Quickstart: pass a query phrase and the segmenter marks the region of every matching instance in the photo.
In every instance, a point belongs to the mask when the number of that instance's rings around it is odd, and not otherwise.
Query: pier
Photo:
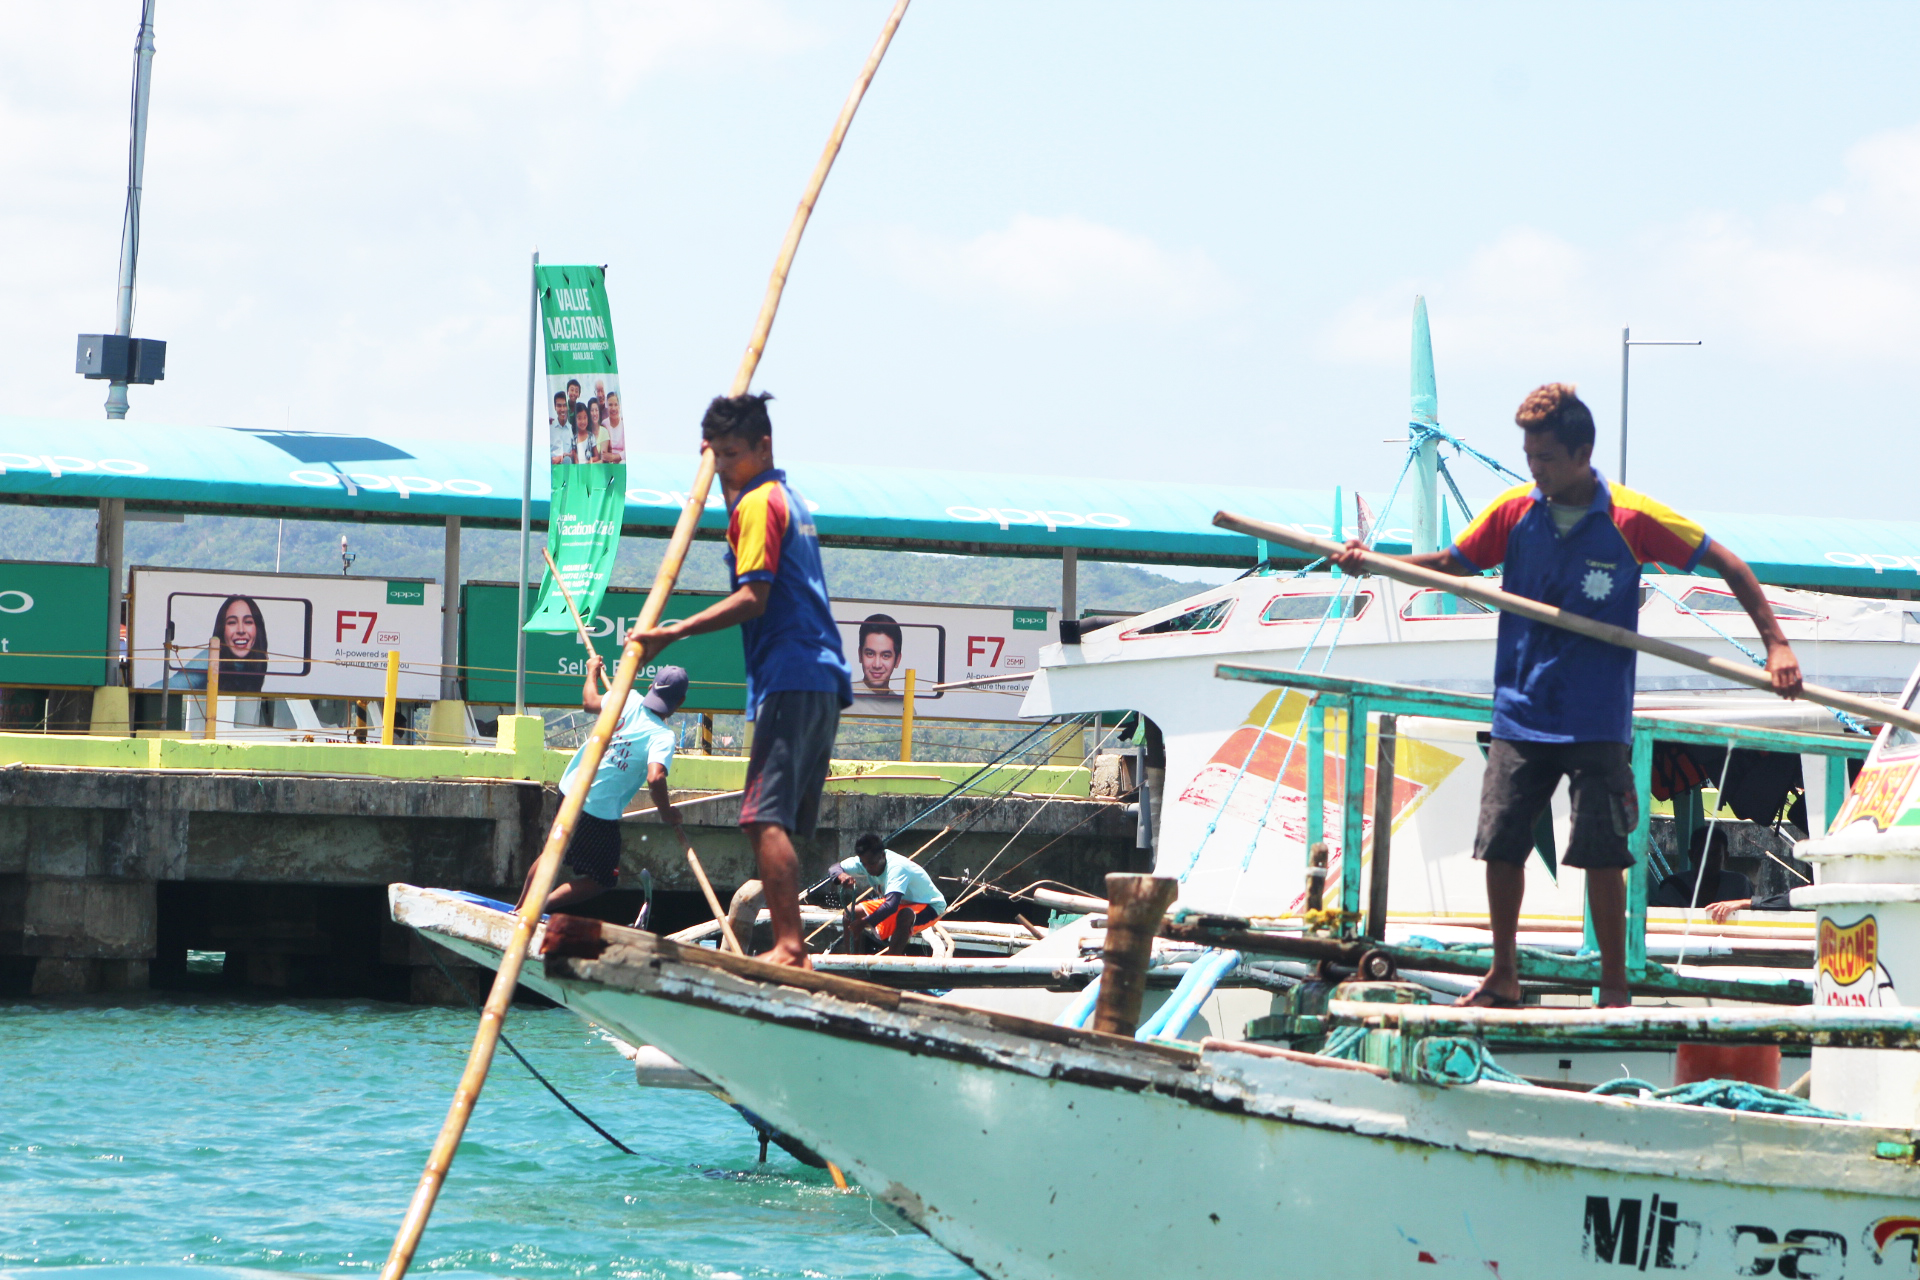
[[[495,747],[452,748],[0,734],[0,995],[79,995],[189,986],[439,1003],[459,1000],[421,942],[389,921],[384,888],[395,881],[444,886],[511,900],[551,825],[558,798],[554,786],[571,753],[546,750],[539,716],[504,716]],[[914,846],[945,826],[953,829],[930,869],[944,878],[1012,867],[1020,885],[1042,879],[1097,886],[1107,871],[1145,865],[1149,852],[1135,849],[1137,818],[1122,803],[1089,797],[1089,769],[1049,764],[1027,776],[1018,795],[1001,794],[1029,770],[995,771],[943,808]],[[976,770],[972,764],[837,762],[814,839],[798,843],[804,873],[816,879],[866,831],[893,832]],[[675,800],[719,796],[687,810],[688,832],[723,897],[754,874],[751,853],[736,826],[744,757],[686,755],[674,767]],[[626,823],[622,888],[594,905],[610,919],[631,920],[638,911],[640,871],[652,876],[655,928],[668,932],[709,918],[682,851],[649,809]]]

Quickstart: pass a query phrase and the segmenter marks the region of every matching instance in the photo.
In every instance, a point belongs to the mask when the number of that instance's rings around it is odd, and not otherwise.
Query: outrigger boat
[[[1920,959],[1920,737],[1887,725],[1827,836],[1799,846],[1821,881],[1794,896],[1819,914],[1813,1007],[1476,1010],[1425,1004],[1402,983],[1348,982],[1325,1005],[1326,1052],[1209,1037],[1196,1043],[1064,1027],[824,973],[795,972],[593,921],[554,917],[536,942],[547,958],[528,984],[620,1035],[654,1045],[848,1172],[948,1249],[995,1280],[1265,1276],[1275,1267],[1331,1277],[1425,1276],[1450,1269],[1510,1277],[1559,1276],[1596,1267],[1718,1276],[1920,1276],[1920,1020],[1895,985]],[[1805,1046],[1814,1052],[1810,1102],[1728,1081],[1665,1098],[1641,1081],[1621,1081],[1600,1094],[1521,1080],[1500,1068],[1488,1046],[1503,1042],[1645,1048],[1686,1042]],[[459,894],[394,886],[394,917],[483,963],[506,945],[511,916]],[[1166,927],[1184,938],[1283,956],[1303,936],[1265,923],[1191,912]],[[895,1104],[851,1113],[839,1104],[854,1083]],[[1340,697],[1385,700],[1384,687],[1348,681]],[[1917,672],[1899,704],[1911,712],[1920,689]],[[1018,1148],[1021,1160],[986,1159],[984,1152]],[[916,1115],[907,1141],[892,1116]]]

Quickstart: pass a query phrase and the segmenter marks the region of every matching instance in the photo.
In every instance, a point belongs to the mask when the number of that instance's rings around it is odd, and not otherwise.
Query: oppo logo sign
[[[34,606],[34,598],[28,593],[16,589],[0,590],[0,613],[9,614],[18,614],[30,611]]]
[[[459,478],[442,481],[416,476],[382,475],[370,473],[336,473],[300,468],[289,473],[289,478],[300,484],[315,487],[341,487],[343,478],[355,489],[395,492],[403,499],[412,494],[431,494],[443,492],[464,496],[484,496],[493,493],[492,486],[476,480]]]
[[[57,479],[65,472],[101,472],[114,475],[136,475],[148,473],[149,468],[146,464],[133,460],[109,458],[93,459],[63,455],[28,455],[10,452],[0,452],[0,475],[9,470],[22,471],[45,471]]]

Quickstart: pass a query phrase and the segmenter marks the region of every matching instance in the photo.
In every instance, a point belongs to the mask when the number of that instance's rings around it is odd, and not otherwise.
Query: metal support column
[[[119,337],[131,337],[139,245],[145,145],[154,43],[154,15],[157,0],[143,0],[141,23],[137,37],[128,190],[124,215],[115,332]],[[112,381],[105,406],[107,419],[125,419],[128,407],[126,381]]]
[[[525,446],[520,531],[520,554],[517,590],[515,685],[515,715],[525,715],[526,661],[526,643],[524,627],[528,617],[526,584],[530,569],[530,540],[531,478],[533,469],[536,386],[539,364],[539,301],[538,278],[539,252],[534,250],[530,273],[530,314]]]
[[[124,593],[124,540],[125,522],[124,499],[108,498],[100,500],[96,540],[96,563],[107,567],[107,594],[105,626],[105,651],[108,656],[107,684],[121,684],[120,668],[122,612]]]
[[[1061,594],[1060,617],[1063,622],[1077,622],[1079,615],[1077,592],[1077,548],[1063,548],[1061,564]]]
[[[461,698],[458,662],[459,656],[460,574],[460,543],[461,517],[449,514],[445,520],[443,567],[443,612],[440,697],[444,700],[455,701]]]

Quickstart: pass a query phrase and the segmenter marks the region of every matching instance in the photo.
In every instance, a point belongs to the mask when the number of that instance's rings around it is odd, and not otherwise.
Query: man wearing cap
[[[599,766],[592,778],[567,854],[568,878],[553,889],[544,906],[550,912],[574,907],[617,886],[621,848],[620,821],[644,779],[661,818],[677,827],[681,819],[669,800],[668,770],[674,753],[676,734],[666,721],[684,702],[688,687],[688,674],[679,666],[659,666],[646,696],[630,690]],[[597,715],[604,705],[598,682],[605,666],[598,654],[590,657],[582,700],[583,710]],[[562,795],[571,795],[579,782],[583,743],[558,784]]]

